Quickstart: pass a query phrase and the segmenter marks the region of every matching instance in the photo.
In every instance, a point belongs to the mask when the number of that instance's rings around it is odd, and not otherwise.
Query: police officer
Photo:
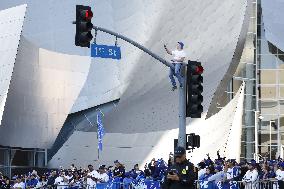
[[[166,176],[164,184],[162,186],[163,189],[192,189],[194,188],[195,174],[192,168],[192,164],[186,159],[186,152],[184,148],[182,147],[177,147],[174,152],[175,161],[173,165],[169,167],[168,172]]]

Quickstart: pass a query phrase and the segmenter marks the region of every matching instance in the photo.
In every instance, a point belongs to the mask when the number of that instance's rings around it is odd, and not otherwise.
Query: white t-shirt
[[[206,168],[199,170],[198,173],[198,179],[200,179],[200,177],[204,175],[206,172]]]
[[[182,62],[176,60],[180,60],[182,58],[186,58],[186,54],[184,50],[175,50],[173,51],[172,52],[173,57],[174,55],[173,62],[176,63],[180,63]]]
[[[100,182],[108,182],[109,181],[109,177],[106,173],[100,174],[99,172],[98,179],[103,181]]]
[[[253,169],[255,170],[250,171],[252,170],[248,170],[242,180],[245,182],[252,183],[256,182],[258,177],[258,173],[257,170]]]
[[[227,175],[227,179],[233,179],[234,178],[233,173],[233,168],[228,168],[227,173],[226,177]]]
[[[55,184],[58,185],[57,188],[58,189],[63,189],[67,187],[68,183],[64,181],[64,177],[59,176],[59,178],[58,176],[55,180]]]
[[[48,181],[40,181],[42,182],[39,181],[36,186],[35,188],[41,188],[48,183],[46,182]]]
[[[69,182],[73,177],[73,175],[69,176],[70,175],[65,176],[65,179],[66,177]]]
[[[279,170],[276,174],[276,179],[279,180],[284,181],[284,171]]]
[[[20,188],[24,189],[25,187],[25,183],[21,182],[19,183],[15,183],[13,187],[14,188]]]
[[[92,180],[91,178],[87,178],[87,185],[90,187],[95,187],[96,185],[96,181]],[[88,176],[95,177],[93,178],[98,178],[99,177],[99,173],[95,170],[91,171],[93,172],[88,173]]]

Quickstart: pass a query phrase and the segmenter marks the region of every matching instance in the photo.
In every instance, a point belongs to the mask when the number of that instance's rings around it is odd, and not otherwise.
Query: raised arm
[[[168,54],[172,55],[172,52],[168,49],[166,45],[164,45],[164,47],[165,49]]]

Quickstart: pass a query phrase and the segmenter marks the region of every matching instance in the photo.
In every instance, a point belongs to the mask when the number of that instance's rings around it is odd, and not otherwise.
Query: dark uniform
[[[187,160],[184,161],[180,163],[174,163],[168,170],[168,174],[176,173],[178,175],[179,179],[179,181],[172,180],[165,178],[165,182],[162,184],[162,188],[165,189],[193,189],[196,175],[194,172],[193,168],[193,164],[191,163]],[[182,150],[180,149],[183,152],[181,153],[185,153],[184,147]],[[178,147],[176,148],[180,148],[182,147]]]
[[[117,167],[116,166],[114,170],[113,171],[113,175],[116,176],[120,175],[120,177],[124,178],[125,172],[125,168],[121,166]]]
[[[114,161],[114,163],[120,165],[116,167],[115,168],[113,171],[113,176],[117,177],[118,176],[122,178],[126,177],[125,176],[125,170],[124,166],[121,165],[118,160]]]

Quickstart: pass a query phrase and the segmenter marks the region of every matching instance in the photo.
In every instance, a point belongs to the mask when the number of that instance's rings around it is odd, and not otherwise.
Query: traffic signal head
[[[200,146],[200,137],[199,135],[195,135],[195,133],[189,133],[191,134],[186,134],[186,149],[189,150],[196,147],[197,148],[201,147]]]
[[[91,31],[93,27],[93,25],[91,21],[93,16],[93,12],[91,11],[91,7],[87,6],[80,5],[76,5],[76,29],[75,44],[76,46],[85,47],[90,47],[90,41],[91,41],[93,37],[91,33]]]
[[[196,118],[200,118],[203,111],[203,105],[202,107],[203,98],[202,94],[203,90],[203,85],[202,87],[203,79],[202,74],[204,70],[200,62],[189,61],[187,66],[186,95],[186,116],[189,117]]]

